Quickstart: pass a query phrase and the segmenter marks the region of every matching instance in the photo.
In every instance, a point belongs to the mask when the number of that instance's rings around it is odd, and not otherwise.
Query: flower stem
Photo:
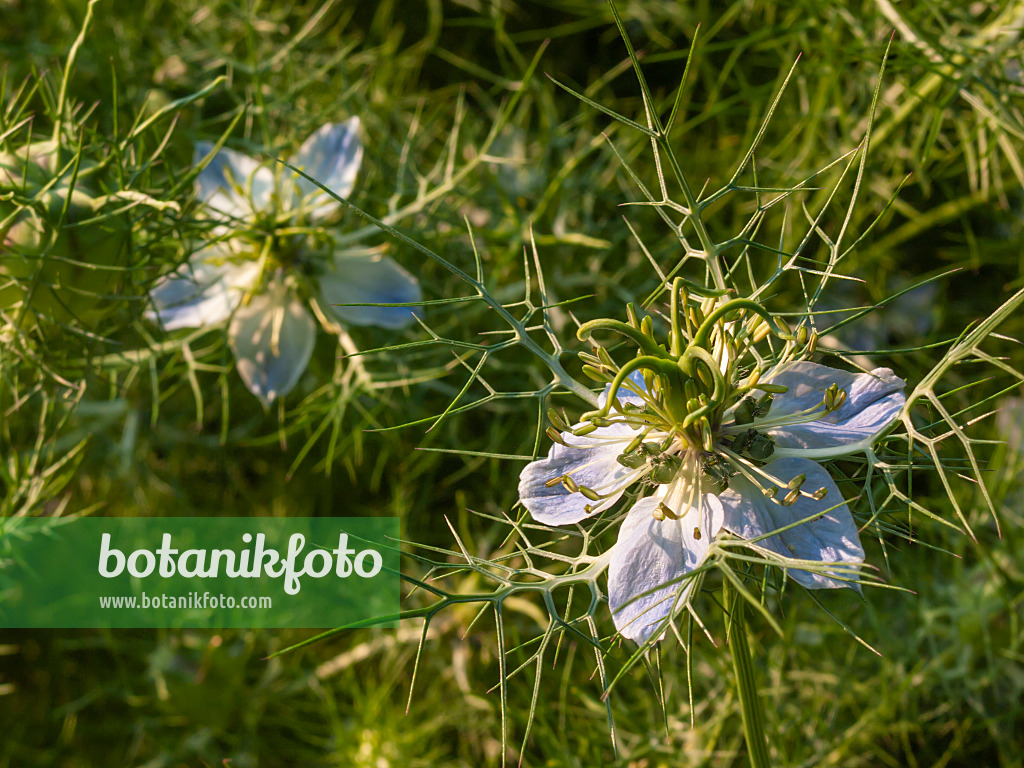
[[[726,605],[731,605],[728,643],[733,661],[742,714],[745,739],[752,768],[769,768],[770,761],[763,723],[763,717],[747,634],[745,614],[746,608],[743,597],[739,594],[730,595],[729,585],[726,585]]]

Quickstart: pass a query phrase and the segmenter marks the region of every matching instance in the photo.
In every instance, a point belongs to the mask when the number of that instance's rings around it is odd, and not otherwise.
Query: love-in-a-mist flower
[[[582,325],[579,335],[583,340],[599,329],[619,332],[639,347],[637,356],[619,368],[606,353],[590,358],[589,373],[608,382],[597,409],[584,415],[581,422],[569,428],[552,412],[554,444],[547,457],[530,463],[520,475],[520,500],[536,521],[554,526],[578,523],[613,507],[627,491],[636,495],[622,523],[608,565],[608,594],[614,622],[621,634],[641,643],[664,632],[667,618],[689,599],[690,580],[683,578],[703,564],[717,535],[724,530],[782,558],[837,565],[836,569],[787,567],[788,575],[807,588],[858,587],[855,575],[865,556],[852,515],[833,479],[819,463],[868,449],[894,422],[905,402],[903,381],[887,368],[856,374],[806,361],[816,347],[817,337],[803,329],[791,335],[752,300],[691,301],[684,285],[674,284],[669,341],[664,347],[655,340],[650,317],[638,323],[630,308],[630,324],[603,319]],[[771,333],[787,342],[775,363],[768,365],[756,348]]]
[[[413,321],[413,311],[406,307],[338,306],[344,304],[395,304],[421,301],[421,292],[417,280],[392,260],[371,251],[335,250],[329,233],[316,225],[339,209],[339,203],[314,184],[279,165],[272,167],[226,147],[216,152],[196,179],[196,190],[207,214],[218,223],[212,229],[213,240],[174,272],[160,279],[150,293],[154,308],[146,315],[170,331],[182,328],[215,326],[228,321],[228,339],[240,375],[251,392],[267,405],[292,389],[307,366],[316,341],[316,316],[328,331],[337,330],[335,323],[399,328]],[[363,156],[358,117],[342,123],[324,125],[304,142],[290,162],[340,196],[349,197]],[[200,142],[194,151],[197,165],[215,149],[212,143]]]

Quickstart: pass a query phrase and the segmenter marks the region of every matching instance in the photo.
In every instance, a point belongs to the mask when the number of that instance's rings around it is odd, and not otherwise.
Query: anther
[[[597,367],[589,365],[582,365],[582,371],[588,378],[601,383],[610,383],[615,378],[604,372]]]
[[[693,538],[698,541],[701,540],[702,536],[700,529],[698,527],[694,527],[693,532]]]
[[[810,335],[808,329],[805,325],[800,325],[796,334],[796,341],[798,345],[802,347],[807,345]]]
[[[793,504],[798,500],[800,496],[800,492],[798,489],[794,489],[785,496],[781,502],[783,506],[789,506]]]
[[[709,421],[706,416],[702,416],[699,421],[699,428],[701,433],[703,449],[707,452],[712,452],[714,448],[714,435]]]
[[[561,483],[566,490],[570,493],[574,493],[579,492],[580,489],[577,483],[568,475],[562,475],[560,478]]]
[[[640,324],[641,333],[646,336],[653,338],[654,334],[653,321],[649,315],[643,318]]]
[[[774,497],[779,493],[779,488],[774,486],[770,486],[770,487],[762,489],[763,494],[770,499],[774,499]]]
[[[624,450],[623,454],[631,454],[639,448],[645,438],[647,433],[640,433],[630,442]]]
[[[825,487],[821,487],[811,495],[813,499],[817,501],[821,501],[827,495],[828,489]]]
[[[562,437],[560,431],[554,427],[550,426],[546,429],[546,433],[552,441],[565,447],[570,447]]]
[[[784,385],[766,383],[758,385],[757,389],[767,393],[776,394],[783,394],[789,392],[789,387]]]
[[[545,487],[550,488],[554,487],[562,482],[562,476],[558,476],[553,478],[552,478],[545,482]]]
[[[613,370],[617,370],[618,367],[612,359],[609,353],[602,347],[597,347],[597,355],[603,365]]]
[[[666,518],[665,514],[662,511],[663,504],[661,504],[652,511],[652,517],[656,520],[660,522],[665,520]]]
[[[554,408],[550,408],[547,413],[548,420],[554,428],[560,431],[568,431],[569,427],[563,418],[557,412]]]
[[[664,517],[662,519],[666,517],[673,520],[677,520],[682,519],[673,510],[663,503],[659,503],[657,510],[661,512]]]
[[[791,480],[787,484],[786,488],[793,490],[799,490],[803,485],[806,481],[806,474],[801,474],[796,476]]]
[[[579,492],[586,498],[592,501],[600,501],[602,497],[597,493],[593,490],[588,487],[582,486],[578,486]]]
[[[631,302],[626,304],[626,310],[628,322],[633,328],[640,329],[640,324],[635,311],[634,305]]]
[[[582,425],[571,430],[571,433],[576,436],[585,436],[590,434],[597,430],[598,426],[592,423]]]
[[[818,334],[816,331],[811,333],[807,346],[808,355],[812,355],[816,352],[818,341]]]

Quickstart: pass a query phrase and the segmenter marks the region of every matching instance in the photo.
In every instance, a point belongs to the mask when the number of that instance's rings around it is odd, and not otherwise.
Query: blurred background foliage
[[[352,200],[460,266],[472,269],[471,225],[491,292],[510,303],[524,295],[523,251],[533,234],[553,299],[564,344],[575,350],[573,319],[615,315],[656,288],[657,276],[630,226],[663,269],[677,263],[679,244],[651,209],[621,205],[642,198],[609,143],[650,188],[657,183],[648,141],[555,86],[550,77],[641,123],[640,92],[608,7],[593,1],[407,0],[312,2],[102,0],[70,75],[64,131],[82,161],[103,166],[105,191],[130,189],[152,201],[130,207],[127,257],[101,293],[104,312],[56,318],[35,305],[4,312],[0,361],[0,454],[5,514],[204,515],[396,515],[408,540],[451,548],[450,524],[474,554],[498,552],[505,530],[470,513],[512,511],[521,462],[422,450],[431,447],[528,456],[533,449],[537,410],[529,400],[499,399],[426,430],[466,382],[466,371],[445,345],[340,359],[336,337],[321,333],[311,366],[294,392],[267,413],[239,382],[222,329],[165,335],[143,318],[146,292],[156,278],[184,261],[205,235],[191,193],[193,142],[222,138],[239,150],[284,157],[321,124],[359,115],[367,154]],[[847,261],[829,307],[865,307],[930,277],[933,285],[887,304],[828,342],[853,351],[897,349],[870,357],[914,383],[943,352],[923,345],[953,338],[1023,285],[1024,7],[1018,2],[661,2],[621,0],[619,9],[662,110],[670,109],[693,37],[698,37],[675,140],[691,183],[713,189],[727,181],[792,65],[800,59],[756,158],[760,184],[785,187],[810,176],[862,142],[884,49],[895,31],[852,232],[870,231]],[[636,669],[612,696],[617,750],[612,746],[591,654],[569,640],[544,678],[531,739],[520,748],[533,684],[520,677],[509,687],[510,753],[501,756],[495,628],[468,610],[447,613],[430,628],[417,688],[406,707],[419,627],[351,632],[268,661],[267,655],[306,638],[311,632],[3,631],[0,637],[0,766],[471,766],[521,760],[524,765],[744,765],[745,759],[727,660],[705,639],[694,647],[692,707],[682,648],[665,649],[657,682]],[[755,647],[777,765],[1018,765],[1024,744],[1024,656],[1021,648],[1024,469],[1020,389],[1005,392],[975,434],[1002,441],[983,456],[1002,533],[971,484],[956,489],[978,539],[932,524],[920,526],[920,543],[866,541],[870,559],[892,583],[914,591],[827,596],[828,607],[878,652],[868,651],[797,589],[788,592],[781,639],[762,626]],[[87,10],[82,0],[0,0],[0,52],[4,86],[0,132],[6,148],[52,132],[64,67]],[[346,211],[339,224],[353,243],[382,247],[419,278],[429,301],[465,293],[450,275]],[[478,343],[501,325],[478,303],[426,307],[425,321],[440,336]],[[489,362],[486,377],[504,392],[537,389],[548,376],[515,348]],[[730,197],[708,216],[720,238],[736,231],[753,211],[751,198]],[[425,331],[352,330],[351,347],[366,350],[425,339]],[[547,618],[525,602],[506,618],[511,647],[537,635]],[[914,492],[934,508],[949,509],[942,490],[922,477]],[[775,312],[804,306],[796,284],[770,298]],[[963,405],[1008,389],[1005,379],[962,395]],[[1019,313],[999,329],[1008,338],[1023,338]],[[1000,353],[1020,369],[1020,345],[1007,341]],[[777,218],[767,239],[794,246]],[[802,199],[814,211],[823,203],[823,190]],[[475,383],[467,400],[488,395]]]

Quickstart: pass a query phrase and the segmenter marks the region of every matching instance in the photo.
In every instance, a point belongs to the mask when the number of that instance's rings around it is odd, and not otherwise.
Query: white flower
[[[565,430],[546,458],[532,462],[522,471],[519,488],[521,502],[538,522],[553,525],[572,525],[613,506],[629,487],[642,481],[654,492],[636,501],[627,513],[610,556],[608,594],[615,625],[624,636],[643,643],[663,630],[673,607],[685,603],[690,582],[680,580],[703,563],[716,536],[722,529],[783,557],[826,563],[862,564],[864,555],[850,510],[828,472],[815,461],[848,455],[867,448],[894,420],[904,404],[904,382],[887,369],[877,369],[870,374],[854,374],[809,362],[792,362],[776,372],[764,383],[781,394],[734,403],[714,428],[710,446],[686,438],[665,415],[663,400],[649,393],[640,370],[630,374],[619,388],[614,417],[583,437]],[[856,583],[793,567],[788,575],[807,588],[857,587]],[[610,384],[600,399],[602,409],[610,395]]]
[[[196,193],[219,224],[212,230],[217,239],[197,252],[175,272],[160,279],[151,291],[153,307],[146,315],[168,331],[182,328],[215,326],[229,320],[228,337],[243,382],[265,405],[292,390],[308,363],[316,340],[316,323],[303,298],[307,296],[331,329],[332,322],[399,328],[409,323],[414,315],[408,307],[334,306],[340,304],[410,303],[422,300],[418,281],[389,258],[366,251],[319,252],[308,248],[308,235],[293,230],[305,221],[318,222],[338,210],[339,203],[312,183],[287,171],[278,175],[267,166],[237,151],[219,149],[196,179]],[[359,119],[355,116],[342,124],[325,124],[305,141],[291,161],[340,197],[349,197],[364,153],[358,134]],[[194,150],[197,164],[213,150],[213,144],[201,141]]]

